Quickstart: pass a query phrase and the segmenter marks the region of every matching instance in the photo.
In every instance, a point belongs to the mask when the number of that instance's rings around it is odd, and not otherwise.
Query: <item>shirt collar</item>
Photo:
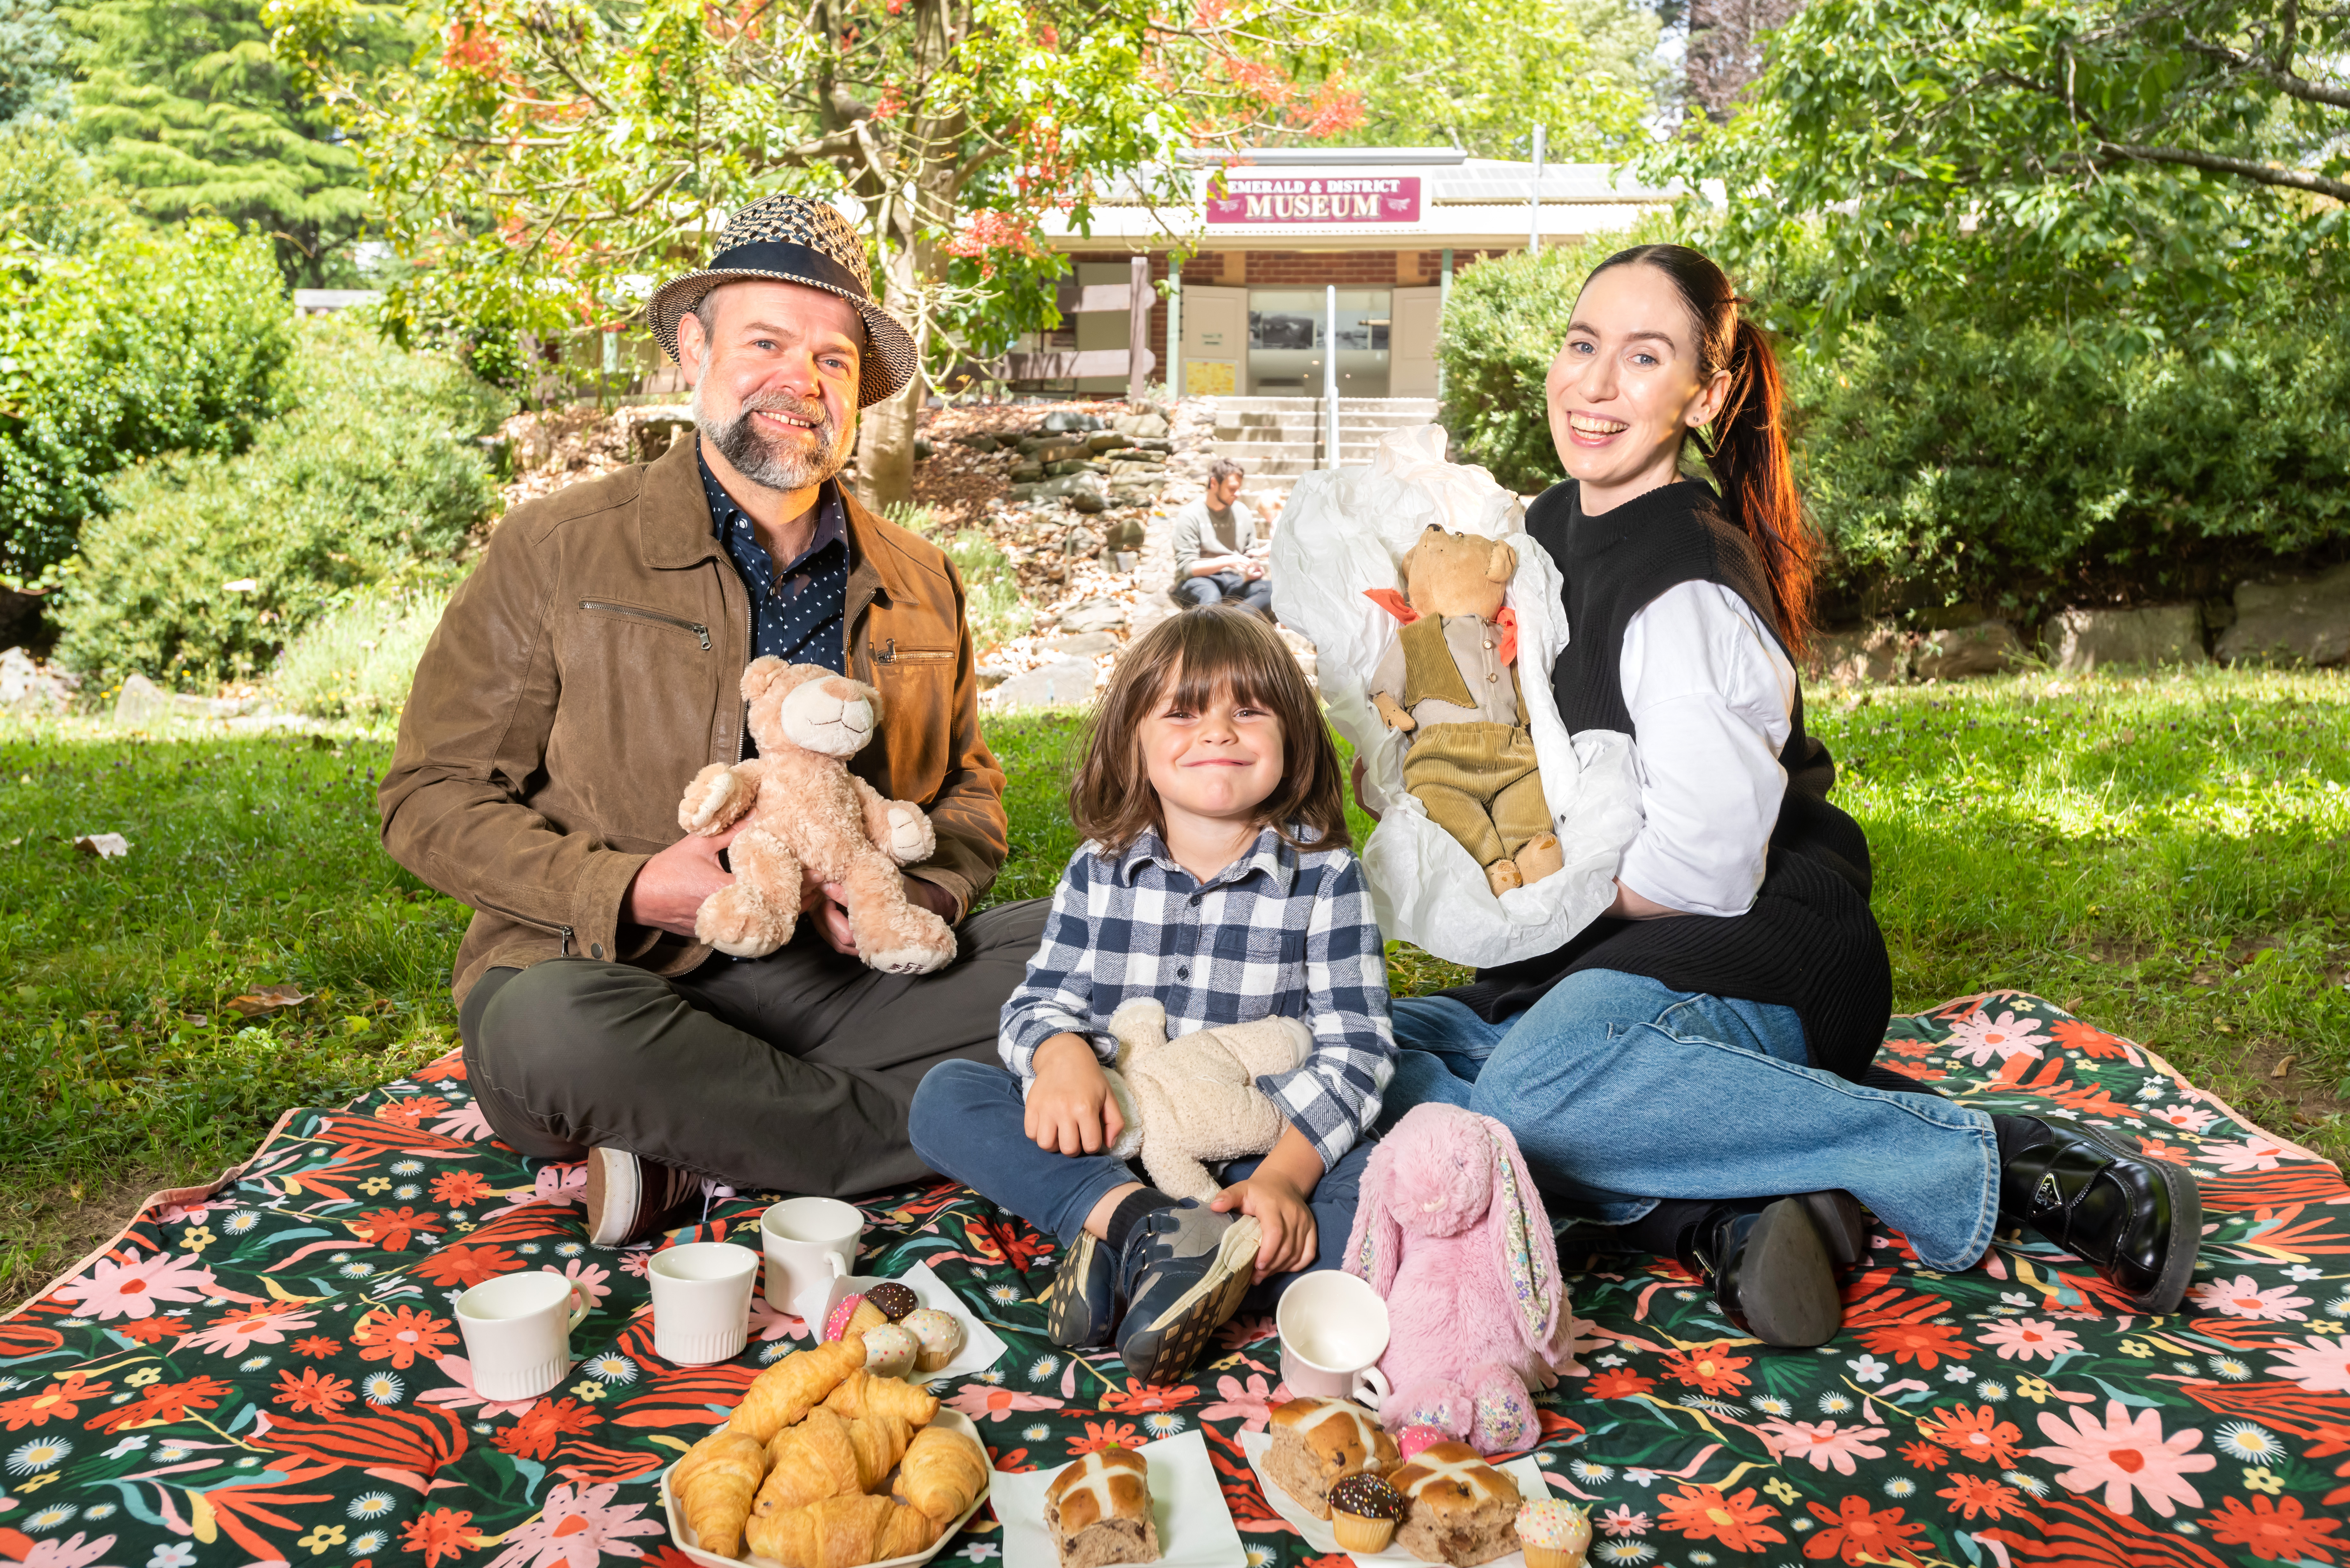
[[[755,544],[757,535],[752,519],[715,474],[697,441],[697,456],[705,493],[709,501],[714,535],[724,543],[740,529],[741,537]],[[820,490],[816,527],[807,548],[796,558],[779,566],[777,576],[787,576],[829,545],[838,542],[846,548],[847,519],[837,482],[827,480]]]
[[[1203,888],[1235,884],[1262,872],[1274,896],[1286,896],[1294,881],[1295,869],[1284,853],[1287,848],[1277,829],[1270,825],[1261,829],[1249,849],[1216,876],[1200,886]],[[1146,828],[1118,860],[1115,868],[1118,880],[1131,887],[1143,864],[1155,863],[1165,870],[1190,877],[1191,874],[1172,858],[1160,834],[1154,828]]]

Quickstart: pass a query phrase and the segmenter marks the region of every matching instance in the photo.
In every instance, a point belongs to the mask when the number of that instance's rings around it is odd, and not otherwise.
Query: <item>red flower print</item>
[[[1889,1355],[1898,1363],[1914,1363],[1923,1370],[1932,1370],[1943,1357],[1960,1362],[1968,1359],[1968,1351],[1957,1326],[1903,1321],[1865,1330],[1859,1336],[1863,1347],[1871,1353]]]
[[[65,1421],[78,1418],[80,1405],[111,1389],[110,1382],[89,1383],[85,1373],[73,1372],[36,1394],[0,1402],[0,1420],[11,1431],[45,1426],[51,1419]]]
[[[414,1079],[426,1082],[451,1081],[464,1082],[467,1077],[461,1051],[452,1051],[446,1055],[414,1070],[409,1075]]]
[[[1935,1494],[1950,1502],[1953,1511],[1960,1511],[1967,1520],[1973,1521],[1979,1512],[1994,1521],[2005,1514],[2022,1515],[2028,1511],[2021,1505],[2020,1494],[2014,1488],[1962,1472],[1956,1472],[1950,1478],[1951,1484]]]
[[[112,1328],[113,1333],[140,1344],[154,1344],[163,1338],[186,1331],[187,1324],[185,1318],[161,1314],[144,1318],[128,1319]]]
[[[1668,1356],[1662,1369],[1685,1386],[1694,1387],[1710,1396],[1731,1393],[1746,1386],[1751,1380],[1739,1370],[1750,1365],[1752,1357],[1731,1355],[1715,1347],[1700,1347],[1694,1350],[1678,1351]]]
[[[1086,1434],[1083,1438],[1074,1438],[1068,1440],[1068,1450],[1074,1456],[1084,1456],[1113,1446],[1134,1447],[1138,1444],[1137,1428],[1130,1424],[1106,1421],[1099,1423],[1088,1421],[1085,1423]]]
[[[324,1357],[337,1354],[341,1347],[338,1341],[322,1335],[311,1335],[294,1341],[290,1347],[295,1353],[312,1357]]]
[[[2060,1045],[2070,1050],[2078,1050],[2092,1059],[2119,1059],[2126,1055],[2122,1041],[2092,1024],[2077,1020],[2062,1020],[2050,1024],[2050,1031]]]
[[[140,1397],[106,1411],[86,1425],[94,1431],[109,1432],[151,1421],[172,1421],[184,1419],[192,1411],[215,1408],[221,1397],[234,1392],[232,1385],[205,1376],[183,1382],[154,1385],[142,1391]]]
[[[459,1342],[450,1321],[405,1306],[374,1310],[362,1318],[350,1335],[352,1343],[361,1346],[362,1359],[389,1361],[395,1369],[407,1369],[420,1355],[432,1360]]]
[[[357,1222],[374,1244],[388,1251],[404,1251],[416,1232],[437,1234],[446,1230],[445,1223],[430,1212],[421,1213],[404,1206],[396,1210],[386,1208],[360,1215]]]
[[[403,1545],[408,1551],[424,1552],[426,1568],[434,1568],[443,1557],[455,1557],[476,1544],[469,1528],[473,1516],[472,1512],[443,1508],[430,1511],[403,1527]]]
[[[1654,1380],[1628,1367],[1604,1370],[1594,1374],[1587,1385],[1587,1391],[1592,1397],[1602,1399],[1622,1398],[1647,1393],[1654,1386]]]
[[[1783,1532],[1761,1522],[1779,1515],[1778,1508],[1755,1503],[1756,1489],[1749,1488],[1729,1496],[1713,1487],[1684,1483],[1679,1495],[1659,1499],[1661,1528],[1682,1533],[1696,1541],[1716,1540],[1729,1551],[1752,1553],[1771,1543],[1783,1543],[1787,1538]]]
[[[2303,1504],[2290,1495],[2272,1502],[2268,1497],[2255,1495],[2248,1510],[2236,1497],[2223,1498],[2220,1510],[2199,1521],[2222,1544],[2248,1546],[2253,1556],[2264,1561],[2314,1559],[2329,1564],[2334,1561],[2331,1551],[2350,1548],[2350,1542],[2333,1538],[2340,1523],[2328,1518],[2304,1517]]]
[[[422,1258],[411,1271],[412,1276],[443,1287],[470,1287],[504,1273],[517,1272],[523,1267],[520,1258],[504,1249],[492,1244],[453,1243]]]
[[[563,1436],[584,1434],[601,1423],[595,1410],[570,1397],[541,1399],[511,1428],[494,1433],[492,1441],[498,1449],[515,1457],[533,1459],[546,1459]]]
[[[430,1189],[435,1201],[450,1207],[462,1207],[473,1204],[490,1195],[493,1189],[487,1179],[475,1172],[460,1170],[442,1173],[433,1179]]]
[[[313,1368],[303,1368],[298,1378],[292,1368],[281,1370],[274,1397],[276,1403],[286,1404],[296,1412],[308,1412],[333,1417],[352,1397],[350,1382]]]
[[[2004,1468],[2014,1463],[2021,1432],[2014,1424],[1998,1419],[1988,1403],[1971,1411],[1961,1403],[1952,1412],[1937,1407],[1929,1417],[1920,1423],[1920,1432],[1971,1461]]]
[[[1818,1502],[1808,1503],[1809,1511],[1825,1526],[1804,1542],[1804,1555],[1818,1560],[1838,1555],[1846,1564],[1885,1564],[1898,1559],[1915,1564],[1923,1561],[1908,1538],[1923,1529],[1919,1523],[1903,1524],[1900,1507],[1874,1512],[1865,1498],[1846,1495],[1834,1513]]]
[[[1918,1441],[1903,1446],[1899,1451],[1904,1460],[1914,1467],[1930,1471],[1938,1469],[1949,1462],[1949,1455],[1944,1449],[1929,1442]]]
[[[378,1119],[414,1124],[447,1109],[448,1100],[435,1096],[418,1096],[402,1099],[390,1100],[377,1106],[374,1114]]]
[[[1029,1457],[1025,1447],[1003,1451],[989,1450],[993,1457],[993,1465],[995,1469],[1003,1473],[1030,1473],[1039,1468]]]
[[[1124,1390],[1107,1392],[1102,1398],[1103,1408],[1124,1414],[1138,1414],[1178,1408],[1193,1399],[1199,1391],[1192,1386],[1168,1387],[1146,1385],[1129,1377]]]
[[[2140,1153],[2147,1158],[2183,1166],[2189,1164],[2189,1152],[2183,1147],[2160,1139],[2154,1139],[2140,1136],[2137,1140],[2140,1145]]]

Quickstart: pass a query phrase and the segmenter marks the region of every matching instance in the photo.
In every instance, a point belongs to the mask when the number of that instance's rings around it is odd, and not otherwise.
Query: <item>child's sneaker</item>
[[[1118,1348],[1129,1376],[1146,1385],[1170,1385],[1187,1370],[1215,1331],[1233,1316],[1251,1282],[1262,1238],[1261,1226],[1252,1216],[1215,1212],[1190,1199],[1150,1213],[1127,1242],[1119,1266],[1129,1304],[1117,1329]]]
[[[1118,1262],[1117,1251],[1086,1232],[1066,1252],[1047,1295],[1048,1334],[1053,1344],[1066,1348],[1097,1348],[1109,1344],[1117,1321]]]

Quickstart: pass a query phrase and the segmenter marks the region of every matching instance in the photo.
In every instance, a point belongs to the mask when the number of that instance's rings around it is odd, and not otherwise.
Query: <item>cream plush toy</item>
[[[1199,1030],[1170,1041],[1163,1003],[1147,997],[1128,1002],[1112,1015],[1107,1028],[1118,1044],[1117,1065],[1106,1075],[1126,1126],[1110,1152],[1122,1158],[1140,1158],[1154,1187],[1172,1197],[1209,1200],[1223,1189],[1206,1163],[1269,1154],[1288,1124],[1253,1081],[1260,1075],[1291,1071],[1312,1049],[1312,1033],[1304,1021],[1279,1017]]]
[[[764,957],[790,940],[800,911],[804,867],[820,881],[839,883],[859,955],[868,965],[888,973],[935,971],[951,961],[957,950],[953,932],[936,913],[907,901],[899,868],[926,859],[936,846],[932,826],[920,805],[886,799],[844,763],[870,740],[880,722],[880,694],[821,666],[761,657],[746,667],[740,684],[758,757],[704,768],[685,790],[678,819],[686,832],[712,836],[748,818],[727,851],[735,880],[703,901],[696,919],[697,938],[734,957]]]

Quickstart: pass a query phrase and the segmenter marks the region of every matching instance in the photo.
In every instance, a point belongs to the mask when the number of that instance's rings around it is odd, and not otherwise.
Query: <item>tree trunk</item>
[[[914,447],[920,413],[928,394],[926,379],[919,371],[898,395],[864,410],[858,445],[858,498],[876,512],[892,504],[910,504],[913,493]],[[914,283],[915,257],[901,245],[892,249],[885,274],[883,305],[915,332],[918,348],[925,343],[924,316]]]

